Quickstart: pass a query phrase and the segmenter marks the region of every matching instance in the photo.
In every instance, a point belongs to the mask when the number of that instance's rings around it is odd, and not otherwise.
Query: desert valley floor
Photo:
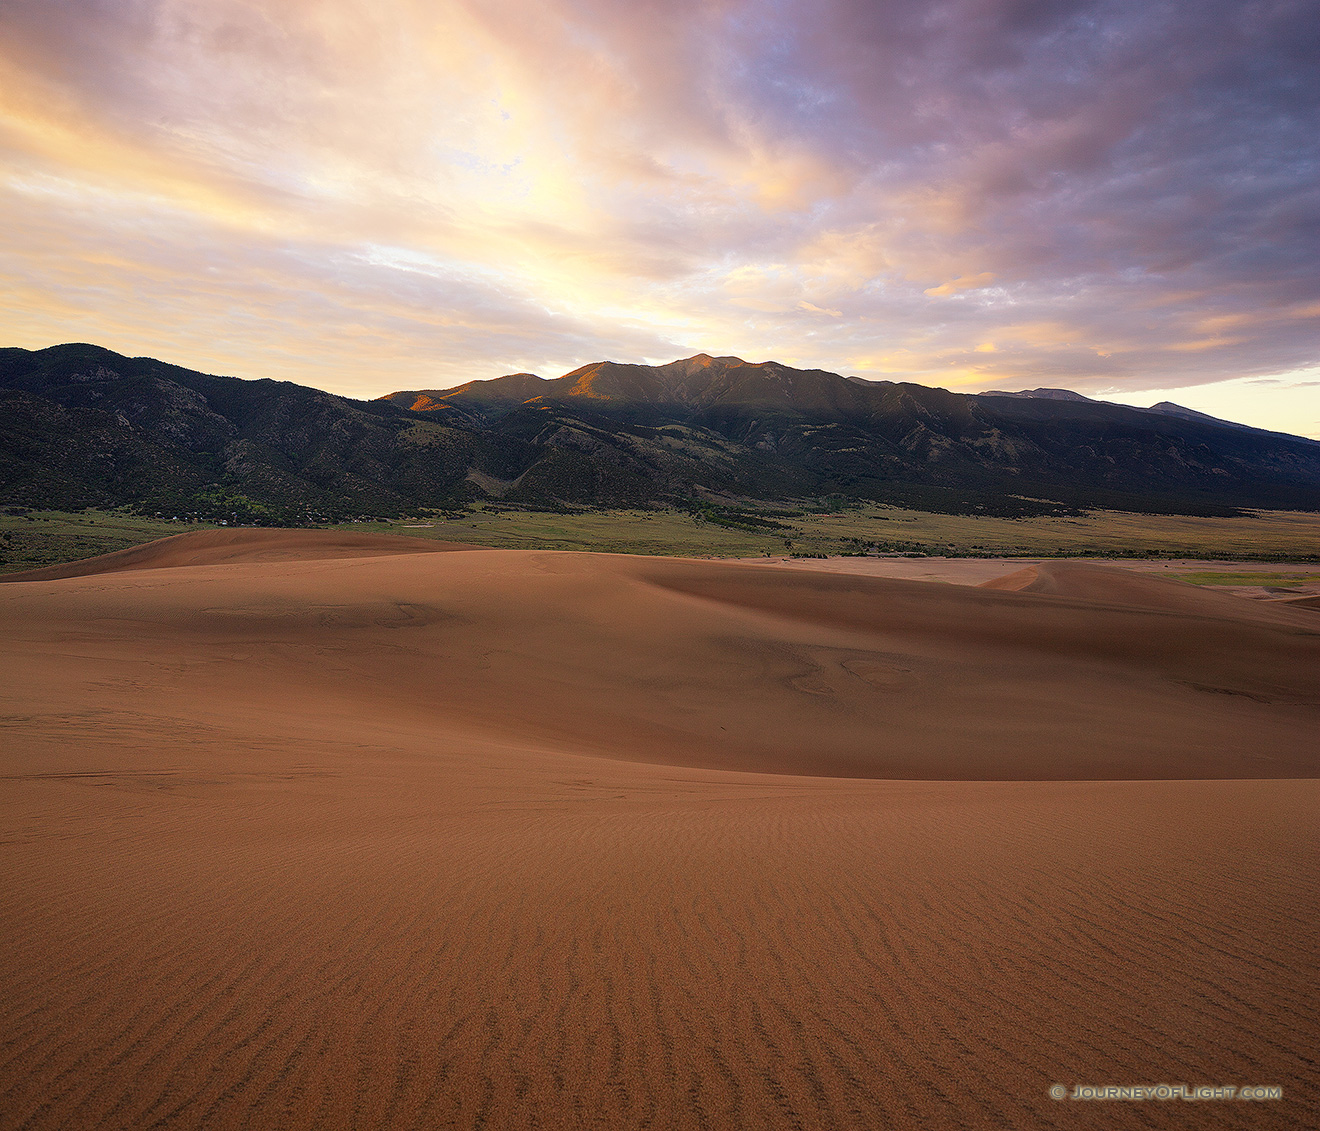
[[[1320,1126],[1320,930],[1320,614],[1311,601],[1243,600],[1118,567],[1047,561],[927,580],[788,565],[452,547],[420,540],[334,533],[221,531],[185,535],[93,561],[8,577],[0,587],[0,858],[0,1129],[671,1128],[1299,1128]],[[1052,1101],[1051,1084],[1279,1085],[1276,1102]]]

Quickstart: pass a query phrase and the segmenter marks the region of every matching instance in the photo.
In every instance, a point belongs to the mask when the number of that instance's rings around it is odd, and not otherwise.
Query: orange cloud
[[[923,293],[933,297],[944,297],[970,290],[984,289],[992,284],[997,276],[991,272],[982,272],[975,275],[963,276],[940,285],[926,289]]]

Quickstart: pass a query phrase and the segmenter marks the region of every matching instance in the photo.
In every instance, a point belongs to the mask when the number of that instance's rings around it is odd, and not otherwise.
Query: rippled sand
[[[1101,568],[1056,562],[984,589],[733,564],[526,551],[404,552],[401,539],[239,531],[185,536],[70,577],[0,584],[1,797],[0,1128],[619,1128],[1306,1127],[1317,1123],[1316,1019],[1320,615]],[[1282,1102],[1083,1105],[1049,1100],[1050,1083],[1281,1084]]]

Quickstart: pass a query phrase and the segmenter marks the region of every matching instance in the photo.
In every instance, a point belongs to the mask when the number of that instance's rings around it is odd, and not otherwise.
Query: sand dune
[[[1220,618],[1239,619],[1282,626],[1307,624],[1277,609],[1277,603],[1254,602],[1246,608],[1240,598],[1170,579],[1107,566],[1099,566],[1081,562],[1056,561],[1037,563],[981,584],[984,589],[1080,598],[1116,606],[1156,609]]]
[[[1315,992],[1320,636],[1312,610],[1189,602],[1183,588],[1057,563],[1016,592],[708,562],[540,552],[396,553],[283,533],[276,544],[157,544],[138,567],[0,587],[0,695],[4,698],[0,998],[0,1128],[1305,1127],[1317,1109]],[[1271,1104],[1085,1105],[1047,1099],[1054,1083],[1280,1084],[1286,1099]]]
[[[1194,574],[1217,595],[1262,602],[1297,602],[1320,594],[1320,562],[1294,562],[1249,563],[1209,559],[1112,559],[1094,558],[1066,561],[1044,558],[960,558],[928,557],[923,555],[885,557],[845,556],[825,558],[749,558],[740,560],[749,564],[809,571],[931,581],[1014,590],[1039,576],[1033,572],[1022,572],[1037,566],[1079,566],[1119,568],[1124,575],[1180,581],[1180,574]],[[1240,575],[1244,569],[1259,576],[1260,584],[1243,583]],[[1228,574],[1232,583],[1226,586],[1214,583],[1215,574]]]
[[[430,539],[338,531],[287,530],[260,528],[238,528],[227,530],[208,530],[185,533],[87,559],[0,576],[0,582],[51,580],[105,573],[188,566],[310,560],[474,550],[481,547]]]

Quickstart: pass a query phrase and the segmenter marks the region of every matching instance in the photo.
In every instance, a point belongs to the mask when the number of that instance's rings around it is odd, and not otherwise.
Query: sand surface
[[[1233,597],[1279,602],[1291,602],[1303,607],[1320,607],[1320,562],[1256,561],[1243,562],[1199,559],[1163,559],[1153,560],[1088,558],[1076,564],[1107,566],[1150,576],[1174,578],[1190,573],[1204,576],[1204,582]],[[981,585],[1028,566],[1056,564],[1061,560],[1056,558],[975,558],[910,556],[839,556],[824,558],[763,557],[738,559],[748,564],[899,579],[935,581],[965,585]],[[1209,579],[1216,574],[1239,574],[1283,575],[1287,580],[1277,583],[1217,585]]]
[[[0,585],[0,922],[0,1128],[986,1128],[1303,1127],[1320,1125],[1317,1057],[1320,620],[1314,610],[1254,602],[1100,567],[1045,562],[996,589],[730,563],[528,551],[402,552],[398,541],[356,534],[348,548],[293,532],[216,532],[140,547],[137,567]],[[1278,1084],[1285,1099],[1258,1103],[1057,1103],[1045,1091],[1052,1084]]]

